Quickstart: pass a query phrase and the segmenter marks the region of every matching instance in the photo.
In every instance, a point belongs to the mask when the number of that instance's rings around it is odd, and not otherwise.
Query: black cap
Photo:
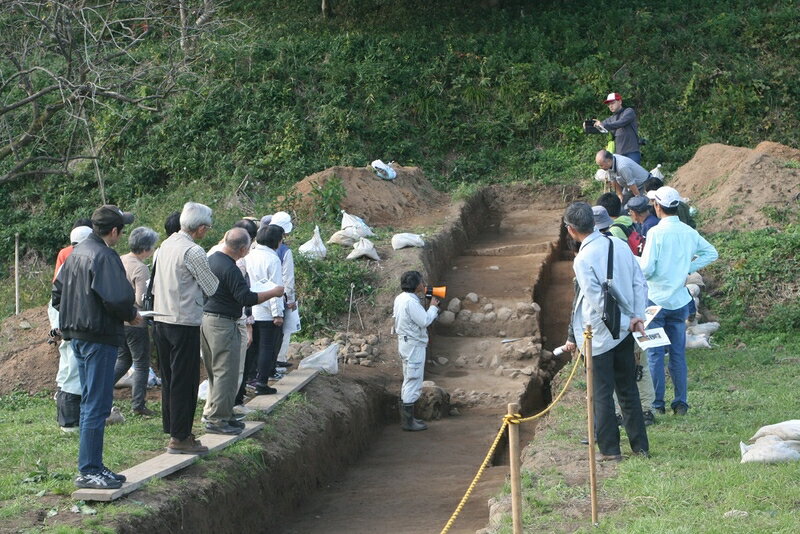
[[[121,209],[114,205],[104,205],[94,211],[91,218],[92,224],[104,228],[110,228],[117,227],[132,223],[134,219],[134,214],[127,212],[123,212]]]
[[[638,213],[642,213],[648,211],[650,208],[650,203],[649,199],[645,196],[638,196],[633,198],[628,201],[627,208]]]

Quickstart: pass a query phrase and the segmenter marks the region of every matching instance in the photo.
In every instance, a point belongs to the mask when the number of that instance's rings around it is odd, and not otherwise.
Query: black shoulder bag
[[[607,268],[607,278],[602,284],[603,308],[602,320],[615,340],[619,338],[621,315],[620,309],[617,301],[610,290],[613,272],[613,244],[611,238],[606,237],[609,242],[609,248]]]
[[[154,299],[153,290],[156,271],[156,261],[154,261],[153,266],[152,274],[149,281],[147,288],[144,295],[142,299],[142,311],[154,311]]]

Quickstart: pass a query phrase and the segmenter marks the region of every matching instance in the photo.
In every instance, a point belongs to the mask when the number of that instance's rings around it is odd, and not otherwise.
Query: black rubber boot
[[[402,429],[408,431],[421,431],[427,429],[427,425],[424,423],[414,418],[414,403],[410,404],[402,404],[400,411]]]

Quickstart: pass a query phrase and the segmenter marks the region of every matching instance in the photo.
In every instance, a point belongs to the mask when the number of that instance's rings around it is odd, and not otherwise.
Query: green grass
[[[796,484],[800,466],[797,462],[778,464],[740,464],[739,441],[746,441],[761,426],[797,417],[797,393],[800,381],[795,355],[800,348],[799,342],[778,350],[756,347],[739,350],[730,347],[690,350],[688,354],[690,412],[685,418],[668,415],[658,417],[658,424],[647,428],[652,459],[627,459],[619,465],[618,474],[600,482],[599,499],[603,508],[611,509],[600,514],[599,528],[590,527],[588,485],[570,485],[556,468],[524,474],[523,485],[525,531],[564,531],[579,527],[578,532],[725,533],[796,532],[800,514],[800,485]],[[578,395],[573,395],[571,403],[556,407],[552,416],[553,427],[535,437],[531,449],[547,446],[569,449],[583,447],[577,442],[586,433],[585,408]],[[564,504],[585,503],[586,514],[580,517],[564,512]],[[745,518],[722,519],[729,510],[742,510],[750,514]],[[629,450],[623,433],[623,451]],[[501,532],[512,532],[507,524]],[[668,381],[668,399],[671,386]]]

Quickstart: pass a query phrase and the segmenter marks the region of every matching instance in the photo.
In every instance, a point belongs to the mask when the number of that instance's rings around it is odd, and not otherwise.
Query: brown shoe
[[[622,455],[607,455],[601,454],[596,457],[596,458],[598,462],[618,462],[622,461]]]
[[[178,440],[172,437],[167,447],[167,452],[171,454],[193,454],[200,455],[208,453],[209,451],[208,447],[202,445],[200,441],[195,439],[191,433],[188,437],[183,440]]]
[[[139,408],[133,409],[133,410],[134,415],[146,417],[156,416],[156,412],[153,411],[146,407],[141,407],[143,408]]]

